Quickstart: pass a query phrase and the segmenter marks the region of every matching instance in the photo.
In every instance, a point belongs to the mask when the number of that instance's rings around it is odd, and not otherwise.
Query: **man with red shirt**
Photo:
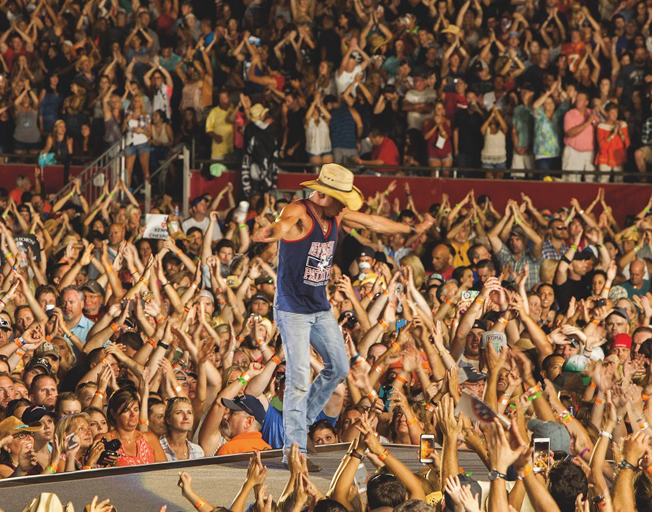
[[[363,165],[385,165],[398,166],[400,162],[399,152],[396,144],[379,129],[374,129],[369,133],[369,138],[373,146],[371,153],[371,160],[362,160],[357,157],[353,159],[356,163]],[[373,168],[372,171],[381,173],[394,172],[396,169],[384,168]]]
[[[0,51],[10,71],[14,63],[19,55],[26,55],[29,61],[31,59],[34,48],[32,40],[23,32],[15,26],[11,29],[5,32],[0,38]],[[9,47],[7,44],[7,39],[9,39]]]

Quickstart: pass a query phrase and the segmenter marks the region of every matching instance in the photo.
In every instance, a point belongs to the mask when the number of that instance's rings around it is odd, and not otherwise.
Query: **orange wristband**
[[[418,419],[415,415],[412,419],[413,420],[408,421],[407,424],[408,427],[416,423]]]
[[[385,460],[389,454],[390,453],[388,449],[385,449],[382,453],[377,455],[377,456],[381,461],[385,461]]]
[[[397,375],[396,378],[397,381],[405,384],[406,382],[407,384],[407,379],[401,376],[402,375]]]
[[[282,364],[282,361],[275,355],[270,359],[277,365],[278,365]]]
[[[110,325],[110,326],[115,333],[119,332],[119,329],[116,324],[112,322]]]
[[[384,330],[388,328],[388,324],[382,319],[381,318],[378,322]]]
[[[398,352],[402,351],[401,350],[401,346],[398,343],[394,342],[393,342],[391,346],[394,349]]]

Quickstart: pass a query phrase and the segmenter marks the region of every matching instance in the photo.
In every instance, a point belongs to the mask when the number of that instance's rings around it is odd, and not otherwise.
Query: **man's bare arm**
[[[395,222],[383,217],[376,215],[370,215],[349,210],[345,210],[341,215],[340,222],[344,225],[356,229],[364,228],[377,233],[386,234],[410,234],[413,230],[406,224]],[[423,222],[415,226],[415,233],[422,233],[431,227],[435,220],[427,214]]]
[[[273,243],[284,237],[298,222],[305,212],[305,208],[300,203],[291,203],[283,209],[280,215],[272,226],[268,228],[259,230],[252,238],[255,242]]]

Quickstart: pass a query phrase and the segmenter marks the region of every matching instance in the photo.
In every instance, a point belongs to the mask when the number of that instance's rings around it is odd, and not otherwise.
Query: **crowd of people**
[[[311,498],[319,506],[360,511],[364,499],[370,508],[417,506],[415,500],[475,512],[478,483],[458,470],[457,448],[472,448],[491,471],[490,489],[481,497],[491,511],[519,510],[526,495],[534,510],[574,510],[576,498],[598,508],[645,509],[650,498],[650,387],[652,344],[650,276],[652,261],[652,198],[627,227],[618,224],[601,188],[591,205],[575,201],[555,212],[523,195],[498,208],[488,196],[443,197],[426,211],[416,209],[408,186],[394,183],[359,204],[372,228],[351,229],[350,223],[323,230],[328,242],[310,248],[304,279],[325,280],[326,302],[345,340],[324,339],[325,347],[344,342],[348,367],[335,369],[320,345],[306,354],[308,385],[336,372],[343,377],[308,428],[309,444],[352,443],[326,499],[311,485],[308,473],[321,469],[305,456],[306,445],[293,445],[285,454],[292,476],[284,495],[274,502],[259,485],[266,472],[254,457],[249,477],[231,510],[240,508],[254,488],[259,509],[301,509]],[[277,283],[284,243],[264,241],[278,216],[282,220],[301,203],[281,195],[252,193],[248,213],[236,206],[231,184],[217,194],[194,197],[188,219],[178,219],[167,196],[150,212],[168,214],[167,240],[142,238],[141,209],[122,180],[89,205],[75,181],[71,196],[50,205],[36,168],[33,180],[23,176],[15,190],[0,190],[0,253],[2,257],[0,324],[0,478],[45,475],[282,448],[285,444],[284,409],[293,410],[283,398],[300,386],[286,370],[285,343],[278,328],[289,329],[287,312],[280,316]],[[384,447],[389,443],[418,445],[422,434],[432,434],[442,449],[430,453],[431,463],[418,475],[411,472]],[[454,408],[470,392],[512,423],[484,425]],[[532,442],[546,437],[550,439],[550,468],[532,470]],[[378,469],[361,494],[352,485],[359,463],[366,456]],[[200,510],[213,509],[182,480],[182,486]],[[313,233],[320,218],[311,215],[303,227]]]
[[[622,181],[624,169],[643,181],[652,157],[652,120],[649,116],[651,73],[649,66],[651,8],[642,0],[575,2],[567,0],[515,0],[511,2],[484,0],[332,0],[321,3],[311,0],[204,2],[198,0],[55,2],[48,0],[8,0],[0,5],[0,153],[41,155],[43,165],[95,156],[126,136],[130,187],[133,167],[144,180],[175,146],[190,145],[198,157],[243,164],[263,193],[273,183],[279,161],[289,171],[329,162],[367,167],[374,172],[392,172],[391,166],[420,167],[419,174],[447,175],[452,165],[475,177],[503,177],[509,167],[512,177],[533,177],[523,170],[565,170],[565,180]]]

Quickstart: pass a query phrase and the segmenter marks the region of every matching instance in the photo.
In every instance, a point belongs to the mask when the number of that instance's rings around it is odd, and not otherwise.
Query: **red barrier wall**
[[[599,185],[588,183],[572,183],[529,181],[503,181],[460,179],[408,178],[400,177],[398,188],[389,196],[392,201],[396,196],[404,205],[406,198],[402,184],[408,181],[417,209],[425,212],[432,203],[440,202],[442,193],[447,193],[452,204],[458,202],[465,197],[469,190],[474,189],[476,198],[483,194],[489,195],[499,211],[505,207],[508,199],[520,199],[521,192],[529,196],[538,209],[547,208],[554,211],[563,206],[569,206],[571,198],[577,198],[583,207],[587,207],[596,197],[599,186],[604,187],[606,203],[613,209],[614,216],[621,225],[627,215],[637,213],[645,207],[652,191],[647,185],[618,184]],[[235,172],[226,173],[219,178],[209,181],[200,176],[198,172],[193,172],[191,184],[191,198],[204,193],[215,194],[231,180],[237,189],[240,183]],[[374,195],[376,191],[385,189],[394,178],[390,176],[386,177],[356,176],[355,183],[362,191],[365,196]],[[281,173],[278,179],[278,189],[283,190],[301,190],[300,183],[317,177],[312,175],[295,173]],[[602,211],[598,205],[596,212]]]
[[[33,182],[34,171],[35,165],[9,164],[0,164],[0,186],[5,187],[9,192],[15,188],[15,181],[18,176],[23,175],[28,176]],[[63,166],[46,166],[43,171],[43,176],[45,187],[47,193],[54,193],[60,190],[64,186],[63,175]],[[73,166],[70,171],[73,177],[80,173],[83,167]]]

